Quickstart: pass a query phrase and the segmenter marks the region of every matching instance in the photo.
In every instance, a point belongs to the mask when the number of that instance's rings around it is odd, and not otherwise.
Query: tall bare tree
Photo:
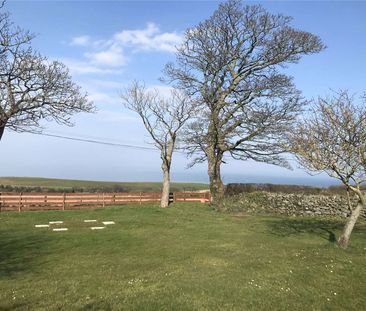
[[[366,96],[358,106],[353,97],[345,90],[330,98],[319,98],[313,112],[294,129],[289,136],[290,148],[295,154],[300,164],[310,172],[319,172],[324,171],[330,176],[338,179],[346,186],[348,191],[356,195],[358,199],[358,203],[356,207],[352,208],[351,214],[337,243],[342,247],[347,248],[352,230],[360,214],[366,203],[366,196],[361,190],[361,185],[366,182]]]
[[[187,146],[194,158],[193,163],[207,161],[211,193],[214,201],[224,193],[220,169],[226,155],[242,160],[252,159],[257,161],[280,165],[287,165],[286,161],[281,157],[283,133],[291,124],[302,105],[299,92],[292,82],[292,78],[282,73],[286,64],[299,62],[300,56],[320,52],[325,47],[318,37],[307,32],[296,30],[290,26],[291,18],[280,14],[271,14],[260,6],[244,6],[241,1],[230,0],[221,4],[211,17],[185,32],[184,43],[178,48],[175,65],[171,63],[166,66],[164,80],[183,89],[201,103],[201,113],[192,124],[191,129],[188,133]]]
[[[169,204],[170,182],[170,171],[173,153],[176,146],[178,135],[186,122],[193,114],[195,107],[192,103],[191,99],[180,91],[172,89],[170,97],[164,97],[156,90],[148,90],[143,83],[134,82],[131,86],[124,91],[121,95],[122,100],[125,107],[137,113],[140,117],[146,129],[153,140],[155,146],[159,149],[162,162],[163,180],[161,207],[166,208]]]
[[[34,35],[15,26],[10,20],[8,12],[2,11],[4,7],[0,6],[0,141],[6,128],[16,131],[32,131],[40,128],[40,120],[53,120],[62,124],[71,125],[70,116],[79,112],[90,112],[94,110],[93,104],[87,100],[86,94],[82,94],[80,88],[73,82],[66,66],[57,61],[50,61],[32,49],[31,45]]]

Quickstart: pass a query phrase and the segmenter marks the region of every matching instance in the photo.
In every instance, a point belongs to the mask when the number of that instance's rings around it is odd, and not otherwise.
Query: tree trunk
[[[359,216],[360,215],[364,204],[360,201],[356,207],[352,211],[351,215],[348,220],[343,230],[342,234],[338,240],[338,245],[344,249],[348,247],[349,239],[355,224]]]
[[[175,137],[172,137],[172,140],[169,142],[167,144],[161,151],[162,166],[161,166],[163,173],[162,195],[161,200],[161,207],[164,208],[169,207],[170,182],[170,172],[172,157],[175,145]]]
[[[218,156],[213,153],[213,154],[209,155],[207,159],[208,159],[208,171],[210,186],[211,198],[211,202],[216,202],[221,198],[223,197],[224,193],[224,187],[223,183],[221,179],[221,171],[220,171],[222,160],[222,156]]]
[[[4,133],[5,127],[5,125],[1,125],[3,126],[0,126],[0,142]]]
[[[169,202],[170,186],[170,170],[168,167],[164,167],[166,168],[163,168],[163,180],[162,191],[161,204],[161,208],[165,208],[169,206]]]

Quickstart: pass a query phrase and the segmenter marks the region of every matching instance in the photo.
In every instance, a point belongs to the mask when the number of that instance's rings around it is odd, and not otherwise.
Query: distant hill
[[[69,192],[77,192],[81,191],[86,192],[118,191],[135,192],[156,192],[161,191],[161,182],[118,182],[100,181],[78,180],[59,179],[31,177],[0,177],[0,192],[15,191],[46,191]],[[210,187],[206,184],[200,183],[177,183],[173,182],[171,185],[171,191],[193,191],[206,190]]]

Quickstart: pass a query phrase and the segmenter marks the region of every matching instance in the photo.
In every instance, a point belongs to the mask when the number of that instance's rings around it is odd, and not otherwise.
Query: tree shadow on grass
[[[343,227],[346,221],[339,221],[323,219],[296,218],[279,218],[277,219],[266,220],[267,229],[269,230],[271,234],[284,237],[305,234],[313,234],[318,236],[332,243],[336,243],[336,236],[335,232],[340,231]]]
[[[82,308],[79,309],[77,309],[81,311],[86,310],[103,310],[108,311],[113,309],[111,305],[106,301],[99,301],[95,302],[96,301],[85,304]]]
[[[47,251],[47,247],[49,243],[49,239],[45,235],[37,234],[38,235],[21,234],[17,232],[11,232],[3,230],[0,233],[0,278],[5,278],[18,273],[35,271],[40,268],[44,261],[44,256]]]
[[[24,310],[28,310],[29,306],[29,304],[25,303],[16,303],[8,306],[5,304],[1,304],[4,302],[1,302],[0,307],[0,311],[7,311]]]

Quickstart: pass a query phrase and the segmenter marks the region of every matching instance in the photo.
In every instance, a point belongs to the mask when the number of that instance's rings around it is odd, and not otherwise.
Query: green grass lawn
[[[78,180],[44,178],[32,177],[0,177],[0,185],[18,186],[25,187],[37,187],[61,190],[59,189],[85,188],[86,190],[89,188],[110,188],[114,186],[119,186],[123,187],[128,191],[161,191],[162,186],[161,182],[120,182],[100,181]],[[171,182],[171,191],[188,191],[205,190],[209,188],[208,184],[198,183],[181,183]]]
[[[0,214],[0,310],[366,310],[366,223],[359,223],[353,234],[350,247],[346,250],[339,249],[334,243],[334,234],[338,235],[344,222],[333,220],[263,216],[236,217],[232,215],[217,213],[207,206],[177,204],[168,209],[161,209],[156,206],[124,206],[107,209],[74,211],[7,213]],[[64,232],[53,232],[48,229],[35,229],[33,225],[45,223],[51,220],[63,220],[70,231]],[[91,231],[83,219],[112,220],[117,223],[99,231]]]

